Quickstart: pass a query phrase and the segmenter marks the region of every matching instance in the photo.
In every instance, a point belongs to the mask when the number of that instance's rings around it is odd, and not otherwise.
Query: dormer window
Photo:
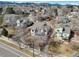
[[[22,20],[19,22],[22,23],[24,21]]]

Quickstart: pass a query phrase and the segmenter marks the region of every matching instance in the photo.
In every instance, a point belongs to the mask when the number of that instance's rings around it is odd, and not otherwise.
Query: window
[[[33,32],[35,31],[33,30],[32,30]]]
[[[63,28],[63,31],[65,31],[65,28]]]
[[[41,29],[41,32],[43,32],[43,29]]]

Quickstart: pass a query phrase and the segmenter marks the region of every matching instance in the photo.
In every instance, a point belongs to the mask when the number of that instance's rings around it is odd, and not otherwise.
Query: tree
[[[43,51],[45,47],[45,43],[39,43],[40,51]]]
[[[73,6],[71,5],[67,5],[67,8],[72,10],[70,11],[73,12]]]
[[[35,43],[36,41],[34,37],[27,37],[26,41],[27,45],[29,45],[32,49],[33,47],[33,57],[35,57],[34,51],[35,47]]]
[[[48,43],[48,52],[52,57],[54,53],[55,54],[59,54],[60,53],[58,49],[60,48],[60,44],[63,44],[59,41],[55,41],[54,39],[50,39]]]
[[[1,34],[5,36],[8,36],[8,32],[4,27]]]
[[[33,48],[34,40],[35,42],[34,38],[30,37],[26,37],[28,38],[26,39],[25,40],[27,44],[28,45],[32,48]]]
[[[15,12],[14,13],[13,7],[7,7],[6,9],[6,13],[10,14],[14,14]]]
[[[0,7],[0,15],[2,13],[3,9],[4,8]]]

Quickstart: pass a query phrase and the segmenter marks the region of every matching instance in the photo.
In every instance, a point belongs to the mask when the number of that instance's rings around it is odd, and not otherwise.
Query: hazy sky
[[[0,0],[1,1],[79,1],[79,0]]]
[[[39,3],[40,2],[44,2],[49,3],[47,2],[54,4],[56,3],[61,4],[74,4],[79,5],[79,1],[77,0],[0,0],[1,1],[16,1],[14,2],[18,1],[19,3],[22,2],[35,2]],[[52,1],[52,2],[51,3],[51,1]]]

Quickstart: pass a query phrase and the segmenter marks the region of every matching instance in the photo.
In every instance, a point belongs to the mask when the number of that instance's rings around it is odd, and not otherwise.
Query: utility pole
[[[33,57],[35,57],[34,52],[34,40],[33,43]]]

